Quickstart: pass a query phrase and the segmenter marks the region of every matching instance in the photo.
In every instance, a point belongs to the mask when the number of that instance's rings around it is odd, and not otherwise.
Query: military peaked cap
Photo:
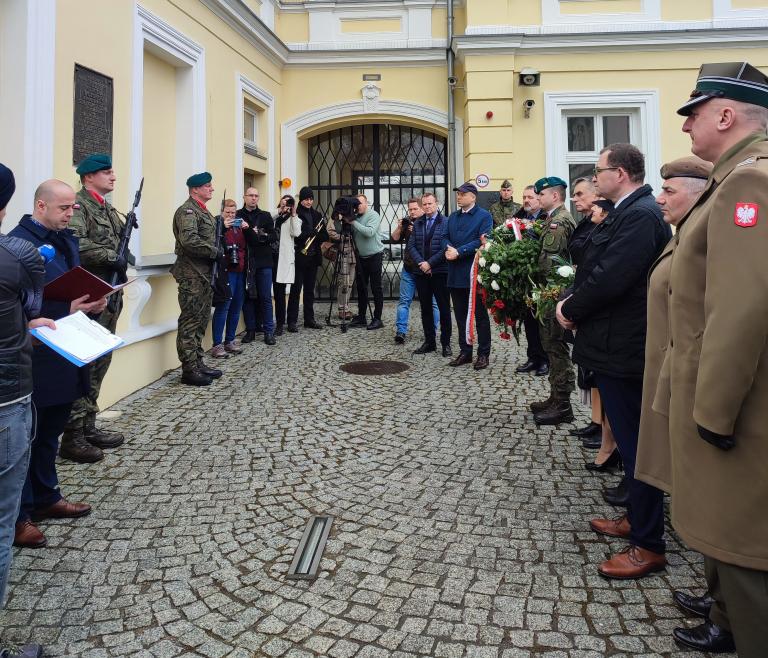
[[[661,167],[660,174],[662,179],[678,178],[678,177],[702,179],[707,180],[713,168],[712,164],[702,159],[695,156],[689,156],[680,158],[665,164]]]
[[[510,183],[509,179],[505,179],[502,184],[501,183],[500,189],[510,189],[513,187],[511,181]]]
[[[684,116],[691,115],[693,107],[714,98],[726,98],[764,107],[768,107],[768,77],[760,71],[746,62],[735,62],[731,63],[721,63],[703,64],[700,69],[696,87],[685,104],[677,110],[678,114]]]
[[[187,179],[186,183],[187,187],[192,188],[199,187],[211,182],[213,176],[208,172],[203,172],[191,176]]]
[[[112,161],[110,155],[97,153],[89,155],[79,163],[76,169],[76,173],[81,176],[103,170],[112,169]]]
[[[558,177],[545,177],[538,180],[534,185],[534,190],[536,194],[540,193],[544,190],[553,187],[561,187],[567,188],[568,186],[565,181]]]

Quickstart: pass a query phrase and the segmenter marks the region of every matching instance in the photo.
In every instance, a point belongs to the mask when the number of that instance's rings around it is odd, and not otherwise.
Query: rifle
[[[217,251],[217,255],[214,261],[211,274],[211,285],[214,290],[218,276],[220,264],[218,253],[221,248],[221,243],[223,236],[223,211],[225,206],[226,194],[226,190],[225,188],[221,204],[220,213],[216,219],[215,238],[215,246]]]
[[[125,223],[116,252],[118,259],[124,258],[128,259],[129,251],[129,244],[132,230],[139,227],[135,212],[140,203],[144,181],[144,177],[142,177],[139,188],[136,192],[131,210],[125,216]],[[127,279],[125,272],[114,271],[111,276],[109,282],[113,287],[119,283],[124,283]],[[118,299],[116,293],[110,296],[108,304],[109,311],[113,313],[117,310],[117,305]]]

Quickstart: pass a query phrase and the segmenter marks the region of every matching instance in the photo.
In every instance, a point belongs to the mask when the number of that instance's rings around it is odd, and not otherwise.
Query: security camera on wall
[[[522,86],[540,86],[540,73],[538,70],[531,68],[523,68],[519,73],[519,84]]]

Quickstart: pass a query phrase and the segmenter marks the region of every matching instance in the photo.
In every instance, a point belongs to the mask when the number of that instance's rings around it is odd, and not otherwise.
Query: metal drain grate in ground
[[[370,360],[368,361],[356,361],[347,363],[340,366],[340,370],[351,374],[372,376],[397,374],[406,371],[410,366],[405,363],[397,361],[377,360]]]

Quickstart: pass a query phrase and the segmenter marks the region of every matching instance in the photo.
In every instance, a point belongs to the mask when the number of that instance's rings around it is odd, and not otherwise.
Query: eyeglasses
[[[621,168],[619,167],[603,167],[603,168],[595,166],[594,170],[593,171],[594,176],[596,176],[600,173],[606,171],[613,170],[617,170]]]

